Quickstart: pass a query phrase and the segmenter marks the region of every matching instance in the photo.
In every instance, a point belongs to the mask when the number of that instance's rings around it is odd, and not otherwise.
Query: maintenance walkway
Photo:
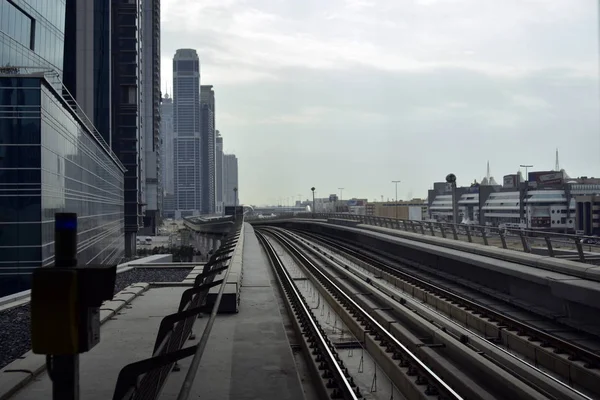
[[[244,232],[243,262],[243,279],[240,292],[241,299],[238,313],[217,315],[189,398],[216,399],[265,399],[300,400],[305,398],[303,387],[307,385],[300,359],[298,367],[290,345],[293,335],[286,316],[281,310],[281,299],[267,259],[258,242],[250,225],[246,224]],[[91,400],[112,399],[119,371],[127,364],[147,358],[152,352],[160,322],[164,316],[176,312],[183,292],[191,285],[184,281],[171,284],[150,285],[146,283],[133,284],[117,294],[112,302],[105,303],[102,313],[101,342],[89,352],[80,356],[81,398]],[[51,397],[51,382],[45,370],[10,398],[17,400],[34,400]],[[179,361],[180,370],[171,372],[160,399],[176,399],[192,357]],[[28,354],[28,356],[11,364],[5,369],[30,371],[43,362],[43,356]],[[199,340],[208,316],[196,320],[193,330],[195,340],[189,340],[186,346],[195,344]],[[12,383],[27,376],[27,372],[14,373]],[[0,400],[2,395],[6,385],[0,385]],[[11,383],[5,379],[0,382]]]

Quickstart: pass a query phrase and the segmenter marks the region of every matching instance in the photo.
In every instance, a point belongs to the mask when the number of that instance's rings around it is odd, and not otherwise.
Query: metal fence
[[[206,299],[211,288],[226,283],[224,279],[214,280],[216,275],[229,268],[231,257],[237,245],[243,221],[240,217],[234,225],[222,244],[205,265],[203,272],[196,277],[193,286],[183,292],[177,312],[166,316],[162,320],[157,335],[153,351],[150,358],[127,365],[120,371],[112,400],[150,400],[157,399],[168,376],[177,361],[196,354],[198,344],[184,348],[185,342],[189,339],[195,319],[203,310]],[[219,307],[220,297],[213,306],[213,311]]]
[[[356,221],[357,223],[400,230],[412,233],[480,244],[529,253],[596,264],[600,262],[600,248],[598,238],[582,235],[566,234],[529,229],[509,228],[504,228],[467,224],[457,224],[444,222],[409,220],[341,213],[307,213],[282,214],[276,217],[267,219],[247,218],[247,221],[258,222],[281,219],[296,218],[337,219]]]

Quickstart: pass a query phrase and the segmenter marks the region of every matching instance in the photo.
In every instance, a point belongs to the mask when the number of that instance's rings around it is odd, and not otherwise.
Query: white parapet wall
[[[226,284],[221,300],[218,311],[220,313],[236,313],[239,311],[240,299],[240,293],[243,276],[243,258],[244,238],[245,224],[243,224],[241,229],[239,238],[230,260]],[[220,289],[220,285],[210,288],[206,303],[208,307],[212,307]],[[227,270],[225,270],[215,276],[215,281],[225,278]]]
[[[118,274],[137,268],[143,268],[143,264],[151,264],[172,262],[172,254],[157,254],[130,261],[117,266],[117,274]],[[10,308],[16,307],[24,304],[29,303],[31,291],[29,290],[16,293],[0,298],[0,311]]]

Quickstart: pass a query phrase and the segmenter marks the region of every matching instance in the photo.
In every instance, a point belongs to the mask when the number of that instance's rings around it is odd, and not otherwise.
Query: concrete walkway
[[[215,400],[247,400],[254,399],[303,400],[304,394],[297,370],[270,279],[268,260],[262,251],[251,226],[246,224],[245,229],[243,263],[243,277],[240,310],[238,314],[218,316],[213,328],[195,380],[190,399]],[[175,400],[191,359],[181,362],[181,372],[172,374],[160,399]],[[194,329],[198,340],[207,318],[199,319]]]
[[[247,224],[245,228],[245,239],[243,253],[243,279],[239,314],[217,316],[195,380],[190,399],[216,400],[269,399],[292,400],[304,400],[304,394],[271,281],[268,261],[262,251],[251,226]],[[118,374],[122,367],[129,363],[150,357],[160,322],[165,315],[175,312],[185,287],[165,287],[151,289],[133,301],[130,308],[125,309],[101,327],[101,342],[92,351],[81,356],[81,400],[108,400],[112,398]],[[51,397],[51,383],[45,372],[14,396],[15,400],[37,400]],[[181,371],[172,372],[160,398],[165,399],[176,399],[192,358],[180,361]],[[188,345],[193,345],[199,340],[208,316],[197,320],[194,327],[195,341],[188,341]]]

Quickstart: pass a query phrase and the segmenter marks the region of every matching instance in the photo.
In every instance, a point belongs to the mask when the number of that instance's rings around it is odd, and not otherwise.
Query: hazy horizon
[[[224,151],[237,154],[239,162],[240,201],[251,204],[277,203],[280,197],[310,198],[310,186],[316,186],[319,198],[344,189],[343,198],[394,198],[393,180],[401,180],[399,198],[426,197],[427,189],[453,171],[462,186],[485,177],[487,160],[496,180],[519,170],[519,164],[534,164],[533,171],[554,169],[555,149],[559,148],[561,165],[572,176],[600,176],[597,3],[593,1],[541,0],[456,0],[368,1],[223,0],[219,2],[180,0],[163,0],[161,41],[163,90],[172,86],[172,58],[178,48],[195,48],[200,56],[202,84],[214,85],[216,100],[216,125],[224,138]]]

